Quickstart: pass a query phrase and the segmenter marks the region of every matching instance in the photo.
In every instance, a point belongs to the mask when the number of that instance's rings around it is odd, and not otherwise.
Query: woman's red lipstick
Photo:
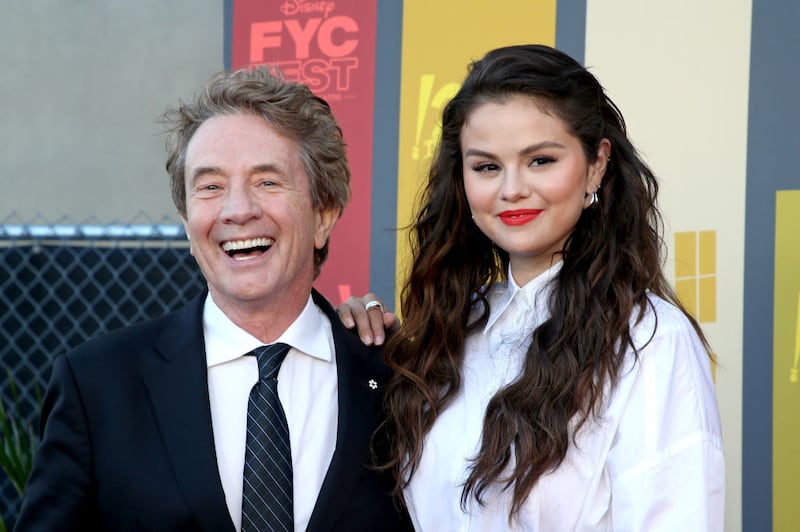
[[[504,211],[498,214],[498,216],[505,225],[512,226],[518,226],[523,225],[537,218],[544,210],[539,209],[521,209],[517,210]]]

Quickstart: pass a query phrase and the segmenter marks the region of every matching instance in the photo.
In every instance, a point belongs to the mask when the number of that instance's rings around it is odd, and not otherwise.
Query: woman
[[[724,465],[719,418],[710,370],[711,357],[699,325],[680,304],[661,272],[662,242],[656,179],[627,138],[623,117],[592,74],[563,53],[548,47],[528,45],[495,49],[472,65],[464,84],[442,113],[442,135],[412,231],[413,265],[400,299],[404,323],[386,344],[386,357],[396,374],[386,394],[392,452],[391,467],[418,530],[442,530],[723,530]],[[345,323],[359,322],[364,336],[369,335],[366,313],[377,325],[379,314],[357,299],[339,309]]]

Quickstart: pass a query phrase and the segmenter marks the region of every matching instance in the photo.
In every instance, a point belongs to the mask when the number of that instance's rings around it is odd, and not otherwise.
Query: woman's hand
[[[390,333],[398,328],[400,324],[399,320],[393,312],[385,310],[383,303],[375,293],[369,293],[362,297],[351,297],[337,307],[337,312],[344,326],[350,329],[355,327],[363,343],[367,345],[382,345],[385,340],[387,331]]]

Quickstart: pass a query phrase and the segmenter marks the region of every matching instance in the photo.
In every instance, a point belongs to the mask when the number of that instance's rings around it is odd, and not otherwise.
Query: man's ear
[[[316,226],[315,239],[315,248],[319,250],[323,248],[341,215],[341,210],[337,208],[328,208],[328,209],[317,211],[315,215]]]

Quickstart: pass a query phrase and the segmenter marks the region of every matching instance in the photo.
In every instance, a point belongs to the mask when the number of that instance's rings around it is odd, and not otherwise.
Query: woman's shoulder
[[[654,294],[648,294],[647,306],[638,322],[636,314],[631,317],[631,331],[632,351],[636,351],[633,363],[656,369],[660,372],[669,372],[678,371],[694,375],[694,379],[705,380],[710,377],[711,359],[705,343],[685,312],[672,303]]]
[[[636,346],[642,346],[653,340],[684,337],[700,339],[688,316],[677,306],[655,294],[648,293],[645,307],[641,312],[635,311],[631,317],[631,329],[632,337]]]

